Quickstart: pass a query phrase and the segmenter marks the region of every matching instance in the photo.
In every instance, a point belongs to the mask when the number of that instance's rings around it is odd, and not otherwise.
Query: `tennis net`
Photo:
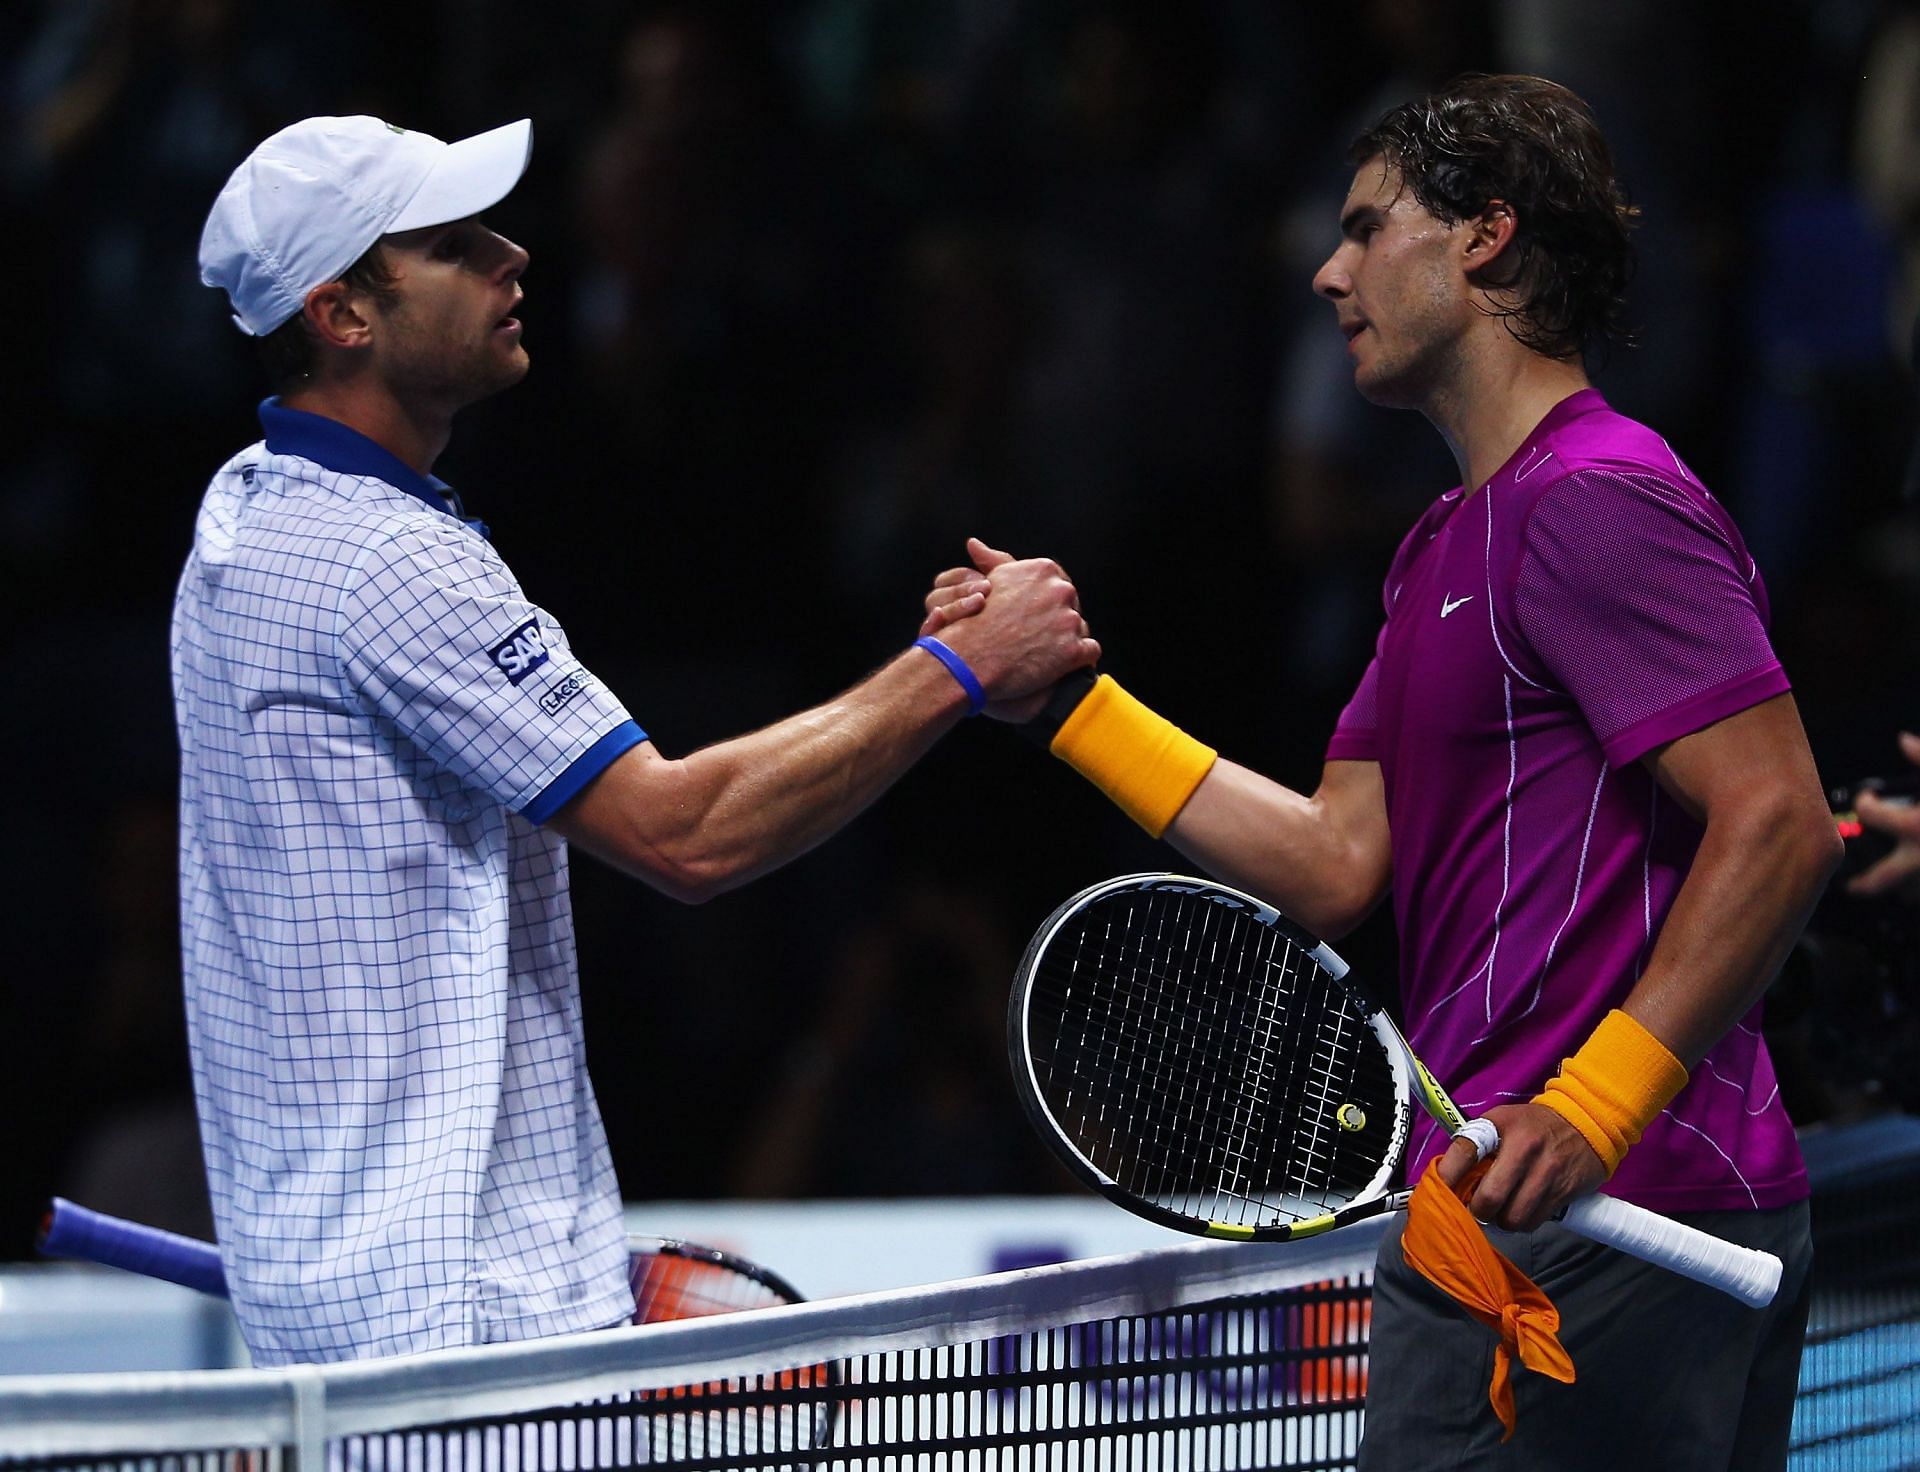
[[[1352,1467],[1364,1401],[1369,1264],[1380,1223],[1317,1243],[1275,1247],[1197,1243],[1097,1261],[1037,1268],[937,1286],[541,1342],[339,1366],[111,1377],[65,1376],[0,1381],[0,1465],[49,1472],[111,1467],[136,1472],[332,1472],[583,1472],[645,1464],[714,1472],[740,1468],[1263,1468],[1308,1472]]]
[[[708,1472],[759,1467],[909,1469],[1272,1469],[1276,1472],[1332,1472],[1355,1465],[1367,1391],[1368,1271],[1382,1223],[1375,1220],[1316,1241],[1283,1245],[1193,1243],[1102,1260],[1030,1269],[935,1286],[540,1342],[347,1365],[280,1370],[0,1378],[0,1467],[15,1472],[586,1472],[645,1464]],[[1920,1470],[1920,1274],[1913,1223],[1920,1220],[1920,1120],[1893,1119],[1850,1135],[1838,1155],[1809,1140],[1816,1253],[1813,1305],[1789,1462],[1796,1472]]]

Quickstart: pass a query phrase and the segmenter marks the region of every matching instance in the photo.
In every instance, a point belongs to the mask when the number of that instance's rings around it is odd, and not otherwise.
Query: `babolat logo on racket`
[[[548,661],[549,655],[544,636],[536,620],[529,620],[511,633],[507,639],[490,651],[491,658],[510,683],[517,686],[533,671]]]
[[[1269,923],[1278,917],[1278,912],[1263,904],[1249,902],[1248,898],[1226,893],[1215,887],[1153,881],[1142,887],[1155,892],[1195,896],[1212,904],[1235,910],[1249,911],[1264,923]]]

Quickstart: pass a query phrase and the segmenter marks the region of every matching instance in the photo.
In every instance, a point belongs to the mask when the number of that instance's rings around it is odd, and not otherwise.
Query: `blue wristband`
[[[925,650],[941,662],[965,691],[969,702],[969,715],[978,715],[986,706],[986,694],[979,681],[962,657],[936,638],[928,635],[916,639],[914,647]]]

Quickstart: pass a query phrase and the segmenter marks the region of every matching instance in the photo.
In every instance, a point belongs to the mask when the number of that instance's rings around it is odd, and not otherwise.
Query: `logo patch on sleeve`
[[[544,635],[536,620],[530,619],[518,628],[504,641],[490,651],[490,657],[512,685],[518,686],[536,669],[548,662],[549,654]]]
[[[541,708],[549,715],[555,715],[587,687],[589,679],[584,670],[576,669],[557,682],[540,696]]]

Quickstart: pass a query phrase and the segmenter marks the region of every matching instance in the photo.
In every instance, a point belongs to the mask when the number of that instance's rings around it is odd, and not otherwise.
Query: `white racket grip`
[[[1565,1226],[1583,1236],[1722,1291],[1755,1308],[1766,1307],[1777,1293],[1783,1272],[1781,1260],[1771,1253],[1735,1244],[1624,1201],[1601,1194],[1589,1194],[1576,1200],[1561,1217]]]

